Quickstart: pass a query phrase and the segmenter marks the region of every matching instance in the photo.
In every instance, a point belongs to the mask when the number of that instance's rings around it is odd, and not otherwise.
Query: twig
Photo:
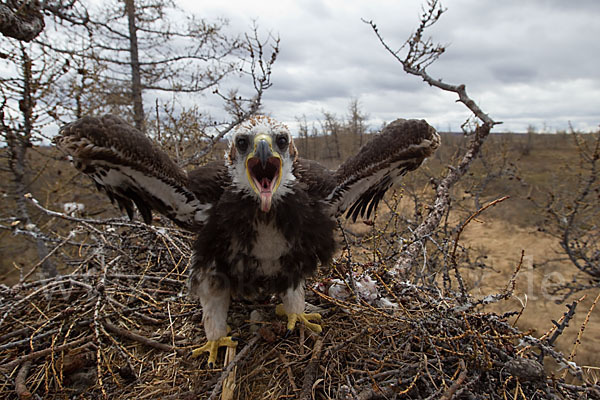
[[[12,304],[5,312],[0,319],[0,327],[6,318],[14,308],[18,306],[22,303],[27,301],[34,297],[41,292],[43,292],[53,287],[61,285],[69,280],[67,279],[62,279],[57,281],[51,282],[34,291],[18,301]]]
[[[21,284],[25,281],[41,266],[59,249],[67,243],[75,236],[72,230],[63,241],[56,246],[47,254],[35,265],[20,279],[19,283]]]
[[[236,356],[232,362],[228,364],[228,365],[222,373],[217,382],[208,400],[216,400],[224,381],[229,375],[233,368],[236,367],[239,362],[246,357],[246,355],[253,346],[257,343],[260,338],[260,334],[256,334],[247,344]]]
[[[463,359],[459,360],[459,365],[461,369],[461,373],[459,375],[457,379],[444,394],[439,400],[451,400],[458,389],[463,383],[467,376],[467,371]]]
[[[26,381],[31,365],[31,360],[23,362],[15,379],[15,390],[20,400],[28,400],[32,398],[32,394],[28,389],[26,385]]]
[[[568,361],[564,355],[556,350],[551,346],[536,338],[529,335],[520,336],[521,346],[525,344],[538,347],[540,350],[544,351],[549,355],[554,358],[557,363],[568,370],[572,375],[581,378],[582,376],[582,368],[572,361]],[[520,331],[504,321],[501,321],[497,315],[490,315],[490,322],[492,321],[501,326],[508,331],[516,335],[521,335]]]
[[[5,334],[0,336],[0,342],[2,342],[6,340],[16,336],[20,336],[23,334],[28,333],[32,328],[28,326],[23,328],[10,331]],[[1,345],[0,349],[2,349]]]
[[[547,342],[549,345],[553,345],[558,338],[563,332],[566,327],[568,327],[570,321],[575,315],[576,308],[580,302],[584,300],[585,296],[578,299],[573,301],[570,305],[566,305],[568,311],[564,313],[560,320],[559,324],[556,321],[552,320],[554,332],[550,338]]]
[[[581,339],[589,321],[592,312],[600,298],[600,292],[593,302],[589,309],[584,321],[581,326],[578,332],[577,336],[570,354],[568,358],[568,362],[574,360],[577,350],[578,345],[581,343]],[[567,371],[565,370],[562,377],[565,378]]]
[[[478,306],[492,304],[502,300],[505,300],[511,297],[514,291],[516,284],[516,279],[520,270],[522,266],[525,252],[522,249],[520,259],[514,271],[505,288],[503,292],[488,295],[481,299],[474,302],[467,302],[459,306],[454,308],[454,310],[459,312],[463,312],[467,310],[472,309]]]
[[[31,203],[33,205],[41,211],[50,216],[82,224],[86,229],[94,231],[96,233],[101,234],[101,232],[91,225],[109,225],[115,227],[142,228],[148,229],[156,234],[160,236],[164,236],[172,242],[171,238],[167,235],[163,235],[158,229],[150,225],[140,222],[132,221],[128,221],[123,218],[95,219],[75,217],[67,214],[51,210],[44,207],[40,204],[38,200],[34,198],[32,194],[28,193],[25,196]],[[174,227],[161,226],[160,230],[175,232],[186,232],[179,228]],[[23,233],[28,233],[28,231],[24,231]]]
[[[337,218],[337,224],[339,229],[342,234],[345,246],[344,246],[347,253],[347,272],[348,280],[352,293],[354,296],[357,303],[360,303],[360,300],[356,284],[353,273],[352,250],[345,231],[344,227],[343,227],[339,218]],[[345,280],[342,274],[341,278]]]
[[[553,326],[550,330],[540,337],[540,341],[545,339],[552,334],[552,336],[545,342],[549,345],[553,347],[554,343],[563,332],[566,327],[568,327],[570,321],[575,315],[575,311],[577,306],[586,296],[582,296],[581,298],[574,301],[571,304],[566,306],[568,311],[564,313],[558,321],[552,319]],[[540,349],[540,353],[537,358],[537,361],[541,364],[543,364],[543,360],[545,356],[544,350]],[[531,346],[527,346],[519,351],[519,354],[523,354]]]
[[[285,367],[289,382],[291,387],[295,393],[298,389],[295,382],[293,373],[288,363],[288,361],[284,355],[280,353],[279,358],[281,362],[283,367]]]
[[[511,197],[509,196],[505,196],[503,197],[492,201],[469,216],[463,224],[459,228],[454,241],[454,245],[450,257],[452,264],[463,300],[467,299],[466,298],[466,289],[461,275],[458,268],[458,263],[456,259],[456,252],[461,234],[467,225],[475,218],[487,209],[494,206],[499,203]]]
[[[102,275],[95,288],[97,294],[94,308],[93,321],[93,325],[95,337],[95,341],[97,345],[96,352],[96,372],[97,370],[96,379],[98,384],[105,399],[107,396],[106,390],[103,383],[101,363],[102,363],[102,349],[100,337],[100,311],[103,306],[102,301],[105,296],[106,281],[106,277],[108,266],[105,261],[105,257],[104,253],[100,253],[99,256],[102,269]],[[119,259],[121,256],[117,256],[111,263]]]
[[[316,373],[317,372],[322,348],[323,344],[323,339],[319,338],[315,343],[309,363],[305,371],[304,379],[300,399],[307,400],[312,399],[312,388]]]
[[[235,392],[236,384],[237,366],[234,366],[227,378],[223,381],[223,385],[222,389],[221,400],[233,400]],[[234,360],[236,353],[236,347],[227,347],[224,362],[224,367],[225,367]]]
[[[0,365],[0,369],[5,371],[10,370],[15,367],[27,361],[32,361],[45,356],[54,352],[59,352],[73,347],[78,346],[88,341],[86,345],[87,346],[94,344],[89,341],[90,340],[89,336],[84,336],[84,337],[62,345],[52,348],[48,348],[27,354],[7,363]]]
[[[387,399],[394,395],[394,391],[392,387],[387,387],[379,390],[375,390],[370,388],[368,388],[360,392],[356,399],[357,400],[364,400],[383,399]]]
[[[460,236],[464,229],[472,220],[478,216],[483,212],[489,208],[494,206],[501,202],[502,202],[510,198],[510,196],[504,196],[504,197],[494,200],[490,202],[469,216],[465,222],[459,227],[454,243],[453,249],[451,253],[451,259],[455,266],[457,264],[456,259],[456,252],[460,237]]]
[[[173,351],[180,355],[184,355],[186,351],[182,349],[178,349],[171,345],[163,343],[157,341],[138,334],[132,331],[120,328],[114,325],[109,321],[105,319],[102,324],[109,331],[118,335],[151,347],[158,349],[158,350],[170,352]]]

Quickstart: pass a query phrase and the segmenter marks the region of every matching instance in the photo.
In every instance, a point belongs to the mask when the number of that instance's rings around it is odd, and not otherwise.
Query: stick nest
[[[0,286],[0,399],[39,399],[94,398],[177,399],[220,398],[223,382],[235,365],[235,399],[307,398],[324,399],[357,399],[396,398],[435,399],[598,398],[599,386],[591,382],[582,383],[581,369],[547,344],[512,326],[505,317],[480,311],[477,301],[463,296],[442,295],[436,287],[422,287],[386,277],[382,265],[359,264],[360,269],[376,277],[380,292],[397,306],[385,309],[352,295],[342,301],[328,296],[326,288],[329,277],[319,277],[308,284],[307,301],[323,313],[323,334],[315,335],[301,327],[286,337],[284,323],[275,317],[275,299],[250,304],[234,300],[229,313],[232,335],[239,337],[238,355],[228,369],[206,369],[205,359],[190,359],[190,350],[204,343],[201,307],[188,299],[186,278],[189,266],[191,237],[180,231],[125,222],[97,227],[80,223],[70,234],[55,240],[55,257],[61,258],[69,272],[55,278],[26,281],[12,287]],[[577,378],[573,384],[547,375],[543,367],[544,358],[555,360]],[[336,271],[343,268],[341,261],[334,263]]]

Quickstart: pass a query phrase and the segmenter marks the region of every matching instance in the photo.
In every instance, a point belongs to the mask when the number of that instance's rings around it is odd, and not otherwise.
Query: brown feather
[[[334,176],[337,185],[328,198],[335,210],[335,214],[338,215],[348,210],[347,216],[355,220],[359,215],[369,217],[387,190],[405,174],[419,167],[426,158],[432,155],[439,145],[440,139],[435,129],[423,120],[410,120],[398,119],[387,125],[379,135],[377,135],[362,147],[355,156],[350,158],[339,167]]]
[[[63,127],[55,141],[57,145],[73,157],[74,164],[81,171],[91,176],[97,186],[104,190],[112,202],[116,202],[121,210],[125,210],[130,218],[133,218],[135,204],[145,222],[149,224],[152,218],[152,210],[162,213],[184,228],[196,229],[201,225],[195,208],[209,208],[220,196],[223,189],[221,185],[228,185],[227,179],[213,179],[218,175],[224,178],[226,169],[222,161],[219,166],[211,165],[201,168],[192,175],[192,183],[186,173],[173,162],[165,152],[151,142],[149,138],[120,118],[113,115],[105,115],[101,117],[84,117]],[[212,172],[215,168],[220,169],[220,173]]]

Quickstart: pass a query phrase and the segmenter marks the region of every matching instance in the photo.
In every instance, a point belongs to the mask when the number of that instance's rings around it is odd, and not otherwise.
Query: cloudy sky
[[[424,118],[440,130],[457,130],[468,115],[465,107],[455,102],[456,96],[430,87],[415,77],[404,73],[400,65],[383,48],[370,28],[361,18],[374,21],[391,48],[398,48],[417,26],[421,4],[420,0],[330,0],[244,0],[185,0],[183,6],[208,19],[222,17],[229,19],[231,31],[247,31],[255,19],[264,35],[269,32],[281,38],[281,54],[274,67],[273,87],[267,91],[264,103],[266,112],[295,128],[295,118],[304,115],[310,121],[320,118],[324,109],[343,118],[353,97],[358,100],[364,113],[368,114],[371,129],[396,118]],[[429,74],[450,83],[465,83],[470,96],[496,120],[504,121],[495,131],[525,131],[529,125],[550,132],[567,128],[570,121],[575,128],[587,131],[597,129],[600,120],[600,0],[506,0],[502,1],[448,0],[443,5],[448,9],[440,21],[428,32],[433,40],[448,45],[446,53],[429,70]]]

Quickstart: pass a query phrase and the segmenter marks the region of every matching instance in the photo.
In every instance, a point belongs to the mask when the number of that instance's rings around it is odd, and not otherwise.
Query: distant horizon
[[[549,135],[572,134],[567,130],[562,131],[555,131],[551,132],[547,131],[541,132],[536,131],[531,133],[535,135]],[[530,132],[496,131],[492,130],[491,135],[497,135],[501,134],[508,135],[526,135]],[[438,133],[443,135],[446,134],[460,136],[466,134],[462,131],[456,131],[440,130],[434,127]],[[35,144],[34,147],[47,148],[54,147],[54,145],[49,142],[44,138],[40,144]],[[600,132],[600,128],[595,131],[574,131],[578,134],[585,134],[583,135],[593,134]],[[379,129],[377,130],[369,130],[365,133],[368,135],[378,133]],[[296,139],[301,138],[296,131],[292,131],[292,136]],[[219,141],[222,142],[228,142],[230,137],[226,136]],[[6,143],[0,142],[0,148],[6,148]],[[318,137],[324,136],[322,132],[319,132]]]

